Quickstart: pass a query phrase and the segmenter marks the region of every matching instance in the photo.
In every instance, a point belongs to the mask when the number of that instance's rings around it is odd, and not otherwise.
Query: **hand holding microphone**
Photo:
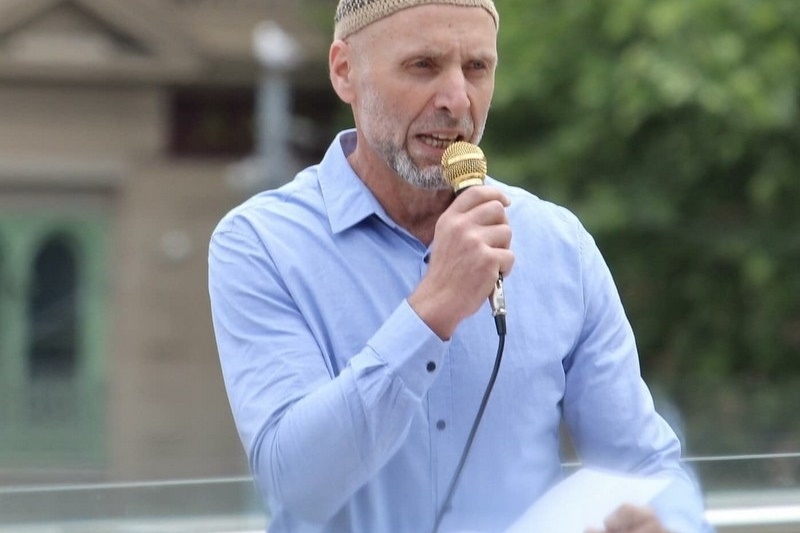
[[[483,185],[485,180],[488,167],[483,151],[477,146],[463,141],[459,141],[450,145],[445,151],[442,158],[442,162],[445,178],[453,187],[457,196],[469,188],[475,186]],[[506,312],[502,270],[498,275],[489,298],[493,316],[505,316]]]
[[[486,162],[480,147],[459,141],[448,147],[443,156],[444,174],[456,191],[457,197],[439,218],[436,224],[428,272],[409,299],[412,306],[428,325],[443,339],[450,338],[457,326],[467,317],[475,313],[489,296],[498,332],[505,333],[505,301],[501,274],[508,274],[513,266],[514,256],[510,249],[511,231],[505,211],[510,202],[498,188],[482,186],[486,173]]]

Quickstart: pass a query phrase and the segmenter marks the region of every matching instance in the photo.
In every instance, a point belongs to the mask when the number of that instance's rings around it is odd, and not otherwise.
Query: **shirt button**
[[[436,363],[432,362],[428,362],[427,367],[426,367],[428,372],[432,372],[431,373],[435,371],[437,367]]]
[[[427,264],[430,262],[430,255],[429,253],[425,255],[423,259],[424,263]]]
[[[438,420],[436,424],[436,428],[441,431],[445,429],[446,427],[446,422],[443,420]]]

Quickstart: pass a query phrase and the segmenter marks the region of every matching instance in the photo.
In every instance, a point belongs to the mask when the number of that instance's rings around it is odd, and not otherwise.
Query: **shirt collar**
[[[319,166],[319,181],[322,195],[328,214],[332,230],[334,234],[344,231],[373,215],[377,215],[388,222],[389,218],[372,193],[355,173],[347,160],[347,156],[355,149],[356,141],[356,134],[354,128],[339,133],[329,148]]]

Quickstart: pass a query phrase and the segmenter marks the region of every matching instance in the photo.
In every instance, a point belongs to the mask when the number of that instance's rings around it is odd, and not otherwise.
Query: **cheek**
[[[484,120],[488,115],[491,106],[493,95],[493,84],[490,89],[483,90],[479,92],[476,98],[475,111],[476,114],[481,116]]]
[[[492,102],[494,90],[494,83],[490,83],[485,86],[480,86],[476,92],[476,99],[477,105],[482,111],[480,113],[487,114]]]
[[[489,110],[490,106],[490,101],[473,104],[472,111],[472,119],[476,129],[482,131],[488,119]]]

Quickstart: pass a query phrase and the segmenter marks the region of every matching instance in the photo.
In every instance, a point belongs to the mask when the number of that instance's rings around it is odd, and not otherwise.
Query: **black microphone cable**
[[[495,359],[494,366],[478,410],[463,450],[458,464],[452,479],[445,499],[436,517],[431,533],[437,533],[445,514],[449,511],[454,493],[456,488],[480,423],[496,380],[504,351],[506,332],[506,321],[504,312],[494,315],[495,324],[498,335],[498,346]]]

